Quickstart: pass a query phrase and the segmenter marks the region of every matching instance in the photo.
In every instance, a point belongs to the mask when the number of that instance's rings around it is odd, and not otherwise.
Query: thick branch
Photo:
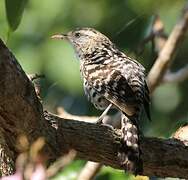
[[[163,48],[160,52],[158,57],[155,63],[149,73],[148,78],[148,82],[151,93],[161,81],[169,66],[173,59],[177,49],[180,44],[185,36],[188,26],[188,3],[185,9],[181,18],[174,28],[168,39],[165,44]]]
[[[56,153],[60,153],[56,136],[56,132],[44,119],[42,106],[39,101],[36,94],[32,82],[28,78],[17,61],[13,55],[4,44],[0,39],[0,104],[0,122],[1,126],[0,131],[0,175],[7,175],[13,173],[14,168],[12,165],[20,151],[16,145],[17,140],[22,134],[26,135],[30,143],[34,142],[38,137],[43,136],[46,138],[46,144],[45,151],[48,155],[49,160],[53,161],[57,157]]]
[[[110,126],[104,125],[100,126],[96,124],[91,123],[72,120],[68,120],[62,119],[57,116],[50,114],[46,114],[46,119],[51,119],[55,120],[58,124],[58,134],[64,135],[65,141],[59,139],[59,143],[62,144],[66,142],[69,146],[70,150],[72,148],[78,152],[79,157],[85,159],[96,162],[100,162],[102,164],[110,166],[115,168],[122,169],[117,158],[118,150],[120,146],[120,139],[121,135],[120,131],[114,129]],[[143,175],[163,177],[179,177],[184,178],[188,177],[188,165],[188,147],[185,146],[183,142],[177,140],[171,139],[165,140],[157,138],[144,138],[141,142],[142,157],[144,165],[144,170]]]
[[[122,169],[117,158],[117,153],[120,147],[120,132],[114,129],[110,126],[103,125],[101,126],[91,123],[72,120],[67,120],[51,114],[46,113],[44,118],[42,107],[38,99],[31,81],[28,78],[12,54],[3,43],[1,40],[0,42],[0,112],[1,135],[0,143],[7,152],[5,154],[0,154],[0,159],[3,158],[8,162],[15,160],[19,152],[16,143],[20,135],[25,134],[31,143],[41,136],[45,137],[46,145],[44,148],[44,153],[48,156],[49,162],[52,162],[70,149],[74,149],[77,150],[79,157],[85,159],[98,162],[112,167]],[[173,140],[164,140],[156,138],[144,138],[141,142],[141,146],[144,169],[143,173],[144,175],[164,177],[177,177],[188,178],[188,148],[181,142]],[[8,171],[9,168],[13,169],[12,167],[12,163],[7,164],[8,167],[4,167],[0,160],[0,171],[2,175],[3,170],[8,170],[6,172],[12,173],[12,170]],[[51,127],[51,123],[54,123],[56,128]]]

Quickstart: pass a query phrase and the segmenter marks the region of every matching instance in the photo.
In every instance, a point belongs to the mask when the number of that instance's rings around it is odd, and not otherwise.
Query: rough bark
[[[45,150],[49,155],[49,159],[55,159],[55,154],[59,153],[56,138],[56,132],[44,119],[42,106],[37,97],[33,85],[26,75],[17,61],[13,55],[4,44],[1,40],[0,42],[0,126],[0,157],[0,175],[6,175],[11,174],[14,170],[14,166],[12,166],[12,162],[14,162],[19,152],[19,150],[16,146],[17,139],[22,135],[26,135],[30,143],[34,142],[38,137],[42,136],[46,137],[46,146]]]
[[[0,171],[1,175],[13,174],[15,166],[14,162],[19,152],[19,148],[16,146],[18,137],[25,134],[31,143],[41,136],[45,137],[46,145],[44,148],[44,152],[48,157],[49,162],[53,162],[69,149],[75,149],[78,153],[78,157],[81,158],[97,162],[116,168],[121,169],[121,167],[117,158],[117,153],[120,146],[120,132],[110,126],[104,125],[99,126],[99,125],[93,123],[64,119],[47,112],[43,113],[43,109],[41,104],[37,97],[32,83],[28,78],[15,58],[1,40],[0,43],[0,122],[1,126],[0,131]],[[144,168],[143,175],[166,177],[175,177],[188,178],[188,147],[185,146],[183,142],[174,139],[144,138],[141,142],[142,157]]]

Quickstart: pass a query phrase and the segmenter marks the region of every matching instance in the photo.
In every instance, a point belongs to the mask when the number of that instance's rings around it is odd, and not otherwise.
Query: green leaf
[[[20,23],[24,9],[26,5],[28,0],[5,0],[6,10],[6,14],[9,26],[11,31],[15,31]]]

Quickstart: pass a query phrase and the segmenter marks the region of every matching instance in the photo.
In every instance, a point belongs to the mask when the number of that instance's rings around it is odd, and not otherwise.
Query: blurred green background
[[[12,27],[10,28],[7,21],[6,14],[5,2],[0,0],[0,37],[4,40],[14,53],[27,74],[37,73],[45,75],[45,79],[40,80],[42,95],[42,100],[45,108],[55,113],[57,107],[62,106],[70,113],[78,115],[98,115],[102,112],[98,111],[89,103],[84,95],[79,70],[79,61],[77,60],[72,48],[67,42],[59,41],[51,41],[50,36],[58,32],[66,32],[77,27],[93,27],[99,30],[111,38],[113,42],[129,55],[139,60],[146,68],[148,73],[155,59],[152,55],[151,47],[150,43],[146,46],[142,54],[136,53],[140,43],[149,32],[151,27],[151,24],[155,14],[159,14],[165,26],[165,31],[169,34],[176,23],[181,13],[181,10],[186,1],[184,0],[160,0],[156,1],[150,0],[84,0],[29,0],[20,5],[25,9],[22,18],[20,9],[18,15],[14,12],[21,0],[7,0],[8,4],[9,22],[12,22]],[[152,103],[151,107],[152,121],[150,124],[145,117],[141,122],[142,128],[145,135],[149,136],[166,137],[170,137],[175,130],[182,124],[188,121],[188,80],[180,83],[173,83],[161,85],[152,96]],[[175,71],[187,64],[188,60],[188,39],[186,39],[179,50],[171,69]],[[124,174],[124,172],[105,167],[97,177],[97,179],[105,179],[109,180],[118,179],[133,179]],[[85,161],[75,161],[56,178],[65,179],[74,179],[79,171],[84,165]],[[15,28],[19,23],[18,29]],[[20,19],[16,19],[17,15]]]

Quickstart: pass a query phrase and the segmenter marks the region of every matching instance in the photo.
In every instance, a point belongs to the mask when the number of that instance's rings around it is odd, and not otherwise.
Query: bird
[[[96,108],[104,111],[97,121],[98,124],[101,124],[103,118],[111,108],[115,108],[122,113],[121,120],[121,134],[122,132],[121,140],[122,146],[121,146],[117,155],[122,167],[128,172],[135,174],[142,172],[142,162],[140,157],[141,151],[139,146],[141,133],[139,127],[139,121],[142,110],[145,110],[148,119],[151,119],[150,112],[150,101],[149,90],[146,82],[145,69],[139,62],[134,59],[129,57],[125,53],[118,49],[116,45],[105,35],[94,28],[86,27],[77,28],[65,34],[61,33],[51,36],[52,39],[68,40],[73,47],[80,64],[80,70],[83,81],[84,90],[87,97]]]

